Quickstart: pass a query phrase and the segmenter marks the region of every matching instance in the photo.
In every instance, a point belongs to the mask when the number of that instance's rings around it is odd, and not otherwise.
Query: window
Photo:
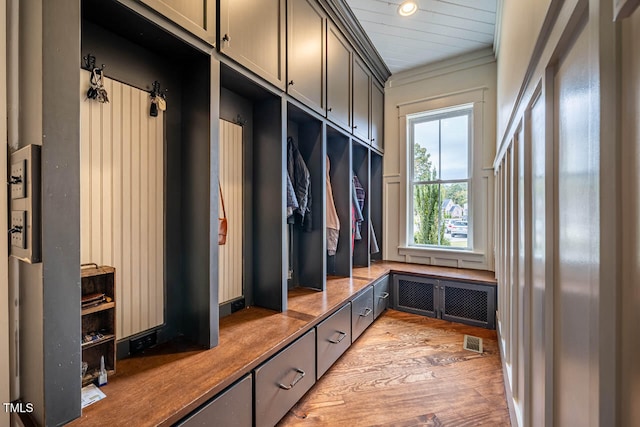
[[[407,116],[409,157],[409,210],[410,214],[408,243],[413,246],[432,246],[470,249],[468,236],[471,232],[469,191],[471,182],[470,151],[472,136],[472,127],[473,105],[465,105],[449,109],[420,113]]]

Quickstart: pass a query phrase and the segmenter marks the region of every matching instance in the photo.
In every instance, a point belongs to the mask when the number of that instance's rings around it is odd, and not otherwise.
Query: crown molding
[[[497,61],[494,55],[493,48],[489,47],[433,63],[418,67],[395,74],[388,80],[386,84],[388,88],[410,84],[427,79],[450,73],[464,70],[491,63]]]

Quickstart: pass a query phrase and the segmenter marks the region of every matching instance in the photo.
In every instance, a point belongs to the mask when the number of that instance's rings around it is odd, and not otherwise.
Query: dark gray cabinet
[[[351,343],[351,304],[348,303],[317,326],[317,378],[318,380],[349,347]]]
[[[378,280],[378,281],[373,284],[374,294],[374,307],[374,320],[378,318],[382,312],[386,310],[388,306],[389,302],[390,295],[389,290],[389,277],[388,275]]]
[[[182,421],[176,425],[179,427],[234,426],[241,427],[248,427],[252,426],[253,411],[252,398],[252,376],[249,374],[228,389],[217,396],[209,402]]]
[[[219,51],[281,89],[285,89],[285,25],[286,17],[285,0],[220,0],[220,19],[219,28],[220,39],[218,43]]]
[[[373,286],[368,286],[359,296],[352,300],[352,342],[354,342],[374,320],[373,313]]]
[[[255,391],[255,423],[256,427],[267,426],[274,426],[287,412],[314,384],[316,379],[315,364],[315,351],[316,337],[315,328],[307,333],[254,371]]]
[[[288,69],[287,80],[287,90],[290,95],[322,115],[325,114],[326,83],[325,78],[326,32],[326,19],[323,12],[315,0],[297,0],[288,2],[287,65]]]
[[[384,94],[382,89],[372,81],[371,86],[371,124],[370,141],[372,146],[380,150],[383,150],[383,142],[384,104]]]
[[[358,58],[354,54],[353,59],[353,123],[352,127],[354,135],[366,142],[369,142],[369,115],[370,83],[371,77],[365,64]]]
[[[352,60],[352,52],[350,46],[335,26],[329,23],[327,29],[327,118],[347,131],[351,130],[351,97],[352,95],[351,86],[352,72],[351,74]]]
[[[193,0],[189,1],[177,0],[140,0],[140,1],[160,14],[164,16],[186,30],[212,45],[215,43],[215,35],[216,7],[215,0]]]
[[[393,278],[393,307],[399,310],[466,324],[483,327],[490,329],[495,329],[495,320],[496,300],[495,285],[489,284],[460,282],[409,275],[395,274]]]

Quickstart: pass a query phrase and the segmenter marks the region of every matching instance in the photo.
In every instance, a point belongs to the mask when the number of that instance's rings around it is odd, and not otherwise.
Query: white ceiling
[[[413,15],[408,17],[402,17],[396,12],[402,0],[346,0],[391,72],[396,73],[470,52],[493,46],[496,18],[497,0],[417,0],[420,9]]]

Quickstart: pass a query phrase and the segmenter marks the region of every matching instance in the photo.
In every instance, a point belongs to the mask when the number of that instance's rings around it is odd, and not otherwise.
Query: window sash
[[[443,222],[441,190],[442,185],[461,183],[467,183],[467,204],[469,209],[467,223],[470,230],[471,226],[471,216],[472,197],[471,193],[472,179],[471,156],[473,128],[473,107],[468,105],[457,109],[443,112],[426,112],[407,116],[410,158],[409,182],[410,181],[408,210],[409,216],[409,231],[408,242],[413,246],[447,248],[452,247],[439,244],[424,244],[415,242],[415,222],[413,218],[415,208],[416,186],[437,184],[439,189],[438,194],[438,213],[439,223]],[[453,179],[415,180],[415,125],[439,120],[438,129],[438,178],[442,172],[442,120],[461,116],[467,116],[467,178]],[[455,249],[469,250],[471,239],[467,239],[467,247],[456,247]]]

